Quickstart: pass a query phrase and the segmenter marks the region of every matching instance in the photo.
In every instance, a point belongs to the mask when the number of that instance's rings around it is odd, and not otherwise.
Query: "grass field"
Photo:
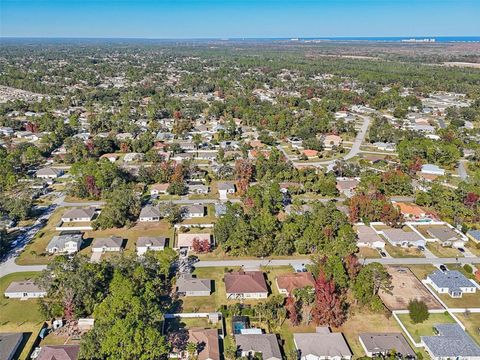
[[[463,257],[463,256],[457,249],[450,247],[444,247],[439,243],[427,243],[426,247],[436,256],[442,258],[446,258]]]
[[[365,247],[359,247],[359,251],[357,255],[360,258],[379,258],[381,257],[379,253],[376,249]]]
[[[422,323],[418,324],[414,324],[411,320],[409,314],[402,314],[398,315],[399,319],[416,342],[421,341],[420,336],[428,336],[435,335],[433,327],[436,324],[442,324],[455,323],[455,321],[450,315],[443,313],[431,313],[428,319]]]
[[[24,341],[20,348],[20,354],[18,358],[22,360],[26,359],[36,337],[44,322],[44,317],[39,313],[39,308],[35,299],[28,300],[8,299],[3,296],[4,291],[12,281],[18,281],[33,278],[39,274],[35,272],[23,272],[6,275],[0,279],[0,291],[2,295],[0,298],[0,332],[20,332],[24,333]]]
[[[409,265],[407,266],[415,275],[419,280],[421,280],[425,279],[428,274],[438,269],[434,266],[430,264],[426,264],[424,265]]]
[[[456,314],[455,314],[466,328],[467,332],[474,338],[479,346],[480,346],[480,313],[471,313],[467,315],[464,313],[458,313]]]
[[[453,298],[446,294],[440,294],[436,292],[430,285],[426,285],[450,308],[480,308],[480,297],[478,293],[470,294],[463,294],[461,298]]]
[[[424,256],[422,252],[416,248],[410,247],[412,248],[405,248],[397,246],[393,246],[393,245],[387,243],[385,247],[386,250],[392,257],[397,258],[407,258],[416,257],[420,258]]]

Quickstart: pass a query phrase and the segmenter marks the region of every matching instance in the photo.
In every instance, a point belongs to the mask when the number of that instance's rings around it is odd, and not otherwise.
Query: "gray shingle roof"
[[[122,247],[123,243],[123,239],[121,237],[113,236],[109,236],[111,237],[102,238],[98,238],[94,239],[92,244],[92,248],[101,248],[105,247],[109,248],[118,247]]]
[[[323,332],[312,333],[294,333],[294,339],[297,349],[301,351],[302,357],[310,355],[316,356],[320,358],[327,357],[347,357],[352,355],[349,347],[341,333],[335,333]]]
[[[263,360],[278,359],[278,360],[282,359],[281,352],[278,343],[277,338],[275,334],[242,334],[238,335],[235,335],[235,341],[239,351],[248,352],[261,352]]]
[[[10,284],[5,291],[5,293],[23,292],[27,293],[32,292],[41,292],[45,291],[43,290],[31,280],[24,280],[22,281],[14,281],[10,283]]]
[[[0,333],[0,359],[7,359],[12,358],[16,351],[23,338],[23,333]]]
[[[190,275],[185,275],[178,278],[176,285],[177,287],[177,291],[181,293],[190,292],[194,291],[197,292],[211,291],[211,279],[199,279],[194,277]]]
[[[449,358],[472,357],[480,357],[480,348],[466,332],[457,324],[438,324],[434,326],[440,334],[436,336],[421,336],[421,339],[435,357]]]
[[[470,230],[466,233],[478,241],[480,241],[480,230]]]
[[[164,247],[166,242],[166,238],[164,237],[143,236],[138,238],[137,243],[137,247],[144,247],[148,246],[159,247]]]
[[[405,338],[401,333],[361,333],[359,337],[367,350],[368,351],[374,354],[383,353],[381,354],[388,353],[392,350],[394,350],[398,353],[404,356],[415,356],[415,352],[408,343]]]
[[[160,217],[160,210],[156,207],[149,205],[146,206],[142,208],[140,213],[139,218],[151,218]]]
[[[428,277],[437,287],[442,288],[447,288],[450,290],[456,289],[455,290],[459,289],[463,287],[470,287],[474,286],[470,280],[466,278],[463,274],[456,270],[453,270],[444,272],[440,270],[436,270],[428,275]]]
[[[64,235],[54,236],[47,246],[47,250],[51,249],[56,248],[61,250],[65,248],[65,244],[70,241],[76,242],[77,243],[82,242],[82,235],[80,234],[66,234],[68,235]]]

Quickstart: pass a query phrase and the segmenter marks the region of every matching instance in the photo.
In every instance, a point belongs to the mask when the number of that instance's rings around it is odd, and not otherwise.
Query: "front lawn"
[[[471,313],[467,314],[463,313],[458,313],[454,315],[456,315],[466,328],[466,329],[470,336],[475,339],[478,345],[480,346],[480,313]]]
[[[463,255],[456,249],[452,247],[442,247],[440,243],[436,242],[437,243],[427,243],[426,247],[436,256],[442,258],[448,258],[463,257]]]
[[[419,258],[425,257],[422,252],[418,249],[413,247],[408,248],[404,248],[399,246],[394,246],[390,244],[386,244],[385,249],[392,257],[397,258],[410,258],[414,257]]]
[[[435,335],[434,331],[433,326],[437,324],[444,324],[455,323],[455,320],[447,313],[431,313],[428,319],[422,323],[418,324],[414,324],[411,320],[409,314],[399,314],[398,317],[412,337],[416,342],[420,342],[421,339],[420,336],[430,336]]]
[[[366,247],[359,247],[359,252],[358,250],[357,256],[360,258],[379,258],[381,257],[378,250],[372,248]]]

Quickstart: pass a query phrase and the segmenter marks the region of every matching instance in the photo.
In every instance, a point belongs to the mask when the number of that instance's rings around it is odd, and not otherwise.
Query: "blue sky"
[[[151,0],[0,0],[0,36],[38,37],[120,37],[143,38],[228,38],[257,37],[325,37],[358,36],[480,36],[480,0],[286,0],[179,0],[173,1]]]

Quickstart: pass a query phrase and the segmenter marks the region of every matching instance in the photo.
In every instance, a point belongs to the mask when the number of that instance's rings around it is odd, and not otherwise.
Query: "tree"
[[[297,309],[296,303],[294,297],[290,294],[287,298],[286,300],[285,307],[287,311],[287,315],[293,326],[295,326],[299,324],[298,310]]]
[[[324,272],[321,270],[317,277],[315,285],[316,298],[315,299],[315,305],[312,312],[313,314],[313,319],[316,325],[326,325],[339,327],[346,319],[346,316],[342,296],[337,292],[334,280],[333,279],[327,280]]]
[[[356,299],[362,305],[368,305],[374,310],[379,310],[383,308],[383,305],[379,296],[378,295],[381,290],[390,293],[392,288],[391,277],[384,267],[379,263],[374,262],[364,266],[360,270],[353,285],[353,293]]]
[[[411,321],[415,324],[422,323],[428,319],[429,317],[429,313],[428,308],[424,301],[416,299],[412,299],[411,301],[410,299],[408,306],[409,314]]]
[[[122,185],[108,193],[106,204],[97,220],[96,220],[95,225],[102,229],[112,228],[115,227],[120,228],[136,220],[140,211],[140,200],[131,187],[127,185]]]
[[[209,252],[211,248],[210,241],[206,239],[204,240],[199,240],[198,238],[194,238],[192,244],[193,251],[197,253],[205,253]]]

